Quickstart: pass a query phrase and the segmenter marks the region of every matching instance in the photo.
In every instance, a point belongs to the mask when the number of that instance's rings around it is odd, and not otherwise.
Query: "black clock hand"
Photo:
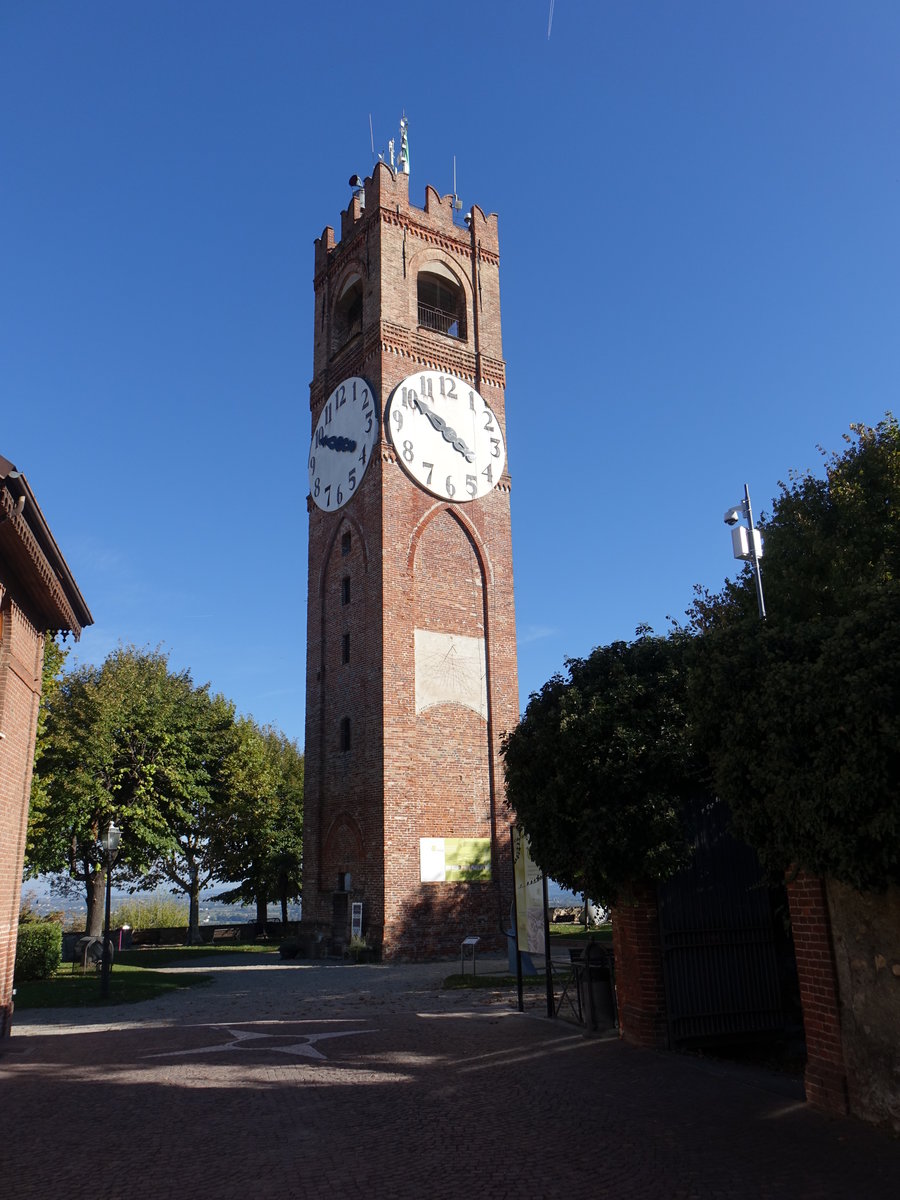
[[[325,436],[322,430],[317,430],[316,446],[324,446],[333,450],[343,452],[351,452],[355,450],[357,446],[356,441],[348,438],[335,435]]]
[[[412,401],[429,421],[433,427],[441,433],[442,437],[470,463],[474,462],[474,452],[469,449],[465,443],[441,416],[437,414],[420,398],[414,398]]]

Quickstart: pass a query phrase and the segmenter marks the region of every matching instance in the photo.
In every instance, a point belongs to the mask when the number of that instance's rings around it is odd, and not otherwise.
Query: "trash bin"
[[[573,952],[573,966],[575,970],[579,1001],[583,1022],[590,1030],[603,1030],[615,1028],[617,1021],[614,984],[614,966],[612,953],[605,948],[589,945],[584,953],[576,958]]]

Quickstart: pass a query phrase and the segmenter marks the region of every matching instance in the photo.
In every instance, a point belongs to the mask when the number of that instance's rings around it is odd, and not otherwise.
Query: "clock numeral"
[[[362,393],[364,398],[362,406],[363,413],[368,407],[370,403],[371,397],[369,392],[367,388],[364,388]]]
[[[430,486],[431,482],[434,468],[434,464],[422,461],[423,468],[428,468],[428,473],[427,478],[425,481],[426,486]]]
[[[493,432],[495,428],[492,422],[492,414],[489,410],[485,410],[484,415],[485,419],[484,430],[487,431]]]
[[[316,476],[314,483],[314,496],[317,497],[320,495],[320,477]]]
[[[481,473],[487,480],[491,484],[493,483],[492,470],[489,463],[488,465]]]
[[[477,479],[475,475],[466,475],[466,489],[472,497],[475,497],[477,492]]]
[[[401,405],[405,408],[417,408],[418,404],[418,395],[414,388],[408,388],[404,386],[401,389]]]
[[[336,389],[335,398],[335,405],[336,409],[342,407],[346,401],[346,388],[344,384],[342,384]]]
[[[424,375],[421,375],[420,379],[422,395],[433,400],[433,387],[432,380]]]
[[[349,472],[349,484],[351,493],[355,490],[356,484],[356,468],[351,468]]]
[[[332,485],[326,485],[324,490],[326,503],[326,507],[330,507],[330,496]]]
[[[332,411],[332,405],[330,400],[326,405],[323,411],[324,424],[327,425],[331,423],[333,414]]]
[[[452,480],[452,476],[448,475],[445,486],[446,494],[452,499],[456,493],[456,488]]]
[[[495,458],[500,457],[500,438],[491,438],[490,440],[492,448],[491,456]]]
[[[367,449],[365,444],[363,444],[361,452],[359,456],[359,460],[365,467],[366,459],[366,451]]]
[[[439,381],[440,393],[442,397],[453,400],[457,399],[456,386],[456,380],[451,376],[445,376],[441,375]]]
[[[342,489],[340,485],[338,485],[336,493],[336,501],[338,505],[342,505],[343,501]]]
[[[403,413],[398,409],[396,408],[392,410],[392,418],[394,421],[398,432],[402,429],[403,421]]]
[[[314,455],[311,455],[309,461],[308,468],[310,474],[314,474],[315,470],[315,466],[316,460]]]
[[[403,442],[403,447],[402,454],[405,461],[409,463],[413,461],[414,454],[412,441],[407,440]]]
[[[367,434],[371,433],[373,424],[372,417],[372,413],[367,413],[366,418],[367,422],[365,431]]]
[[[476,412],[474,392],[471,389],[469,392],[470,412]]]

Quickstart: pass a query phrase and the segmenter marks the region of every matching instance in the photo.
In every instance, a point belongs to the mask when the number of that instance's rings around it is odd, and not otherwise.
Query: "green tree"
[[[781,488],[770,517],[760,522],[765,538],[764,575],[768,616],[765,624],[756,619],[749,572],[715,596],[699,595],[690,613],[695,631],[690,697],[696,736],[710,757],[716,790],[731,807],[736,827],[774,873],[795,865],[866,890],[900,882],[900,575],[900,429],[890,414],[876,427],[853,425],[841,453],[825,456],[824,475],[794,474]]]
[[[639,628],[637,640],[596,648],[587,659],[567,660],[567,678],[557,675],[532,695],[521,723],[505,740],[503,749],[508,803],[529,835],[535,861],[558,882],[609,907],[628,893],[630,885],[642,879],[664,879],[684,862],[688,852],[682,829],[683,805],[702,785],[702,770],[686,731],[685,700],[687,635],[679,630],[664,638]]]
[[[28,832],[26,865],[28,875],[58,871],[83,887],[87,905],[87,931],[94,935],[101,933],[106,870],[98,838],[112,819],[123,831],[118,871],[135,881],[171,842],[170,825],[175,814],[183,814],[182,799],[193,787],[191,741],[197,706],[189,672],[172,673],[163,653],[127,647],[112,652],[100,667],[86,664],[63,676],[45,698],[44,742],[37,765]]]
[[[46,783],[38,765],[48,746],[48,713],[58,699],[63,671],[69,648],[61,646],[54,637],[46,635],[44,645],[41,696],[37,722],[34,761],[34,772],[32,778],[30,802],[31,808],[46,806],[48,802],[46,794]]]
[[[150,887],[165,879],[173,890],[184,892],[189,901],[188,945],[200,942],[199,909],[201,891],[216,878],[215,833],[225,820],[228,809],[228,794],[225,764],[234,746],[235,716],[233,704],[220,695],[210,697],[207,686],[194,689],[188,702],[193,712],[186,752],[187,771],[178,781],[181,791],[166,798],[170,801],[169,837],[144,881],[144,885]]]
[[[251,718],[242,717],[236,722],[236,739],[223,767],[228,795],[228,812],[215,832],[213,851],[217,862],[219,878],[239,881],[235,887],[221,894],[219,899],[255,905],[258,933],[266,932],[268,899],[279,897],[285,918],[288,901],[299,896],[302,845],[303,785],[303,756],[296,745],[273,728],[260,729]]]

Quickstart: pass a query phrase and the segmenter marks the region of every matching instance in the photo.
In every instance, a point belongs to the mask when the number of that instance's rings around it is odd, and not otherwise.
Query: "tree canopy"
[[[696,735],[711,762],[715,787],[731,808],[737,828],[774,872],[797,866],[866,889],[900,882],[900,583],[900,430],[890,415],[876,427],[852,426],[842,453],[826,456],[824,475],[795,474],[782,486],[769,518],[759,521],[765,537],[764,575],[768,613],[765,624],[754,618],[750,573],[715,596],[700,596],[690,612],[697,637],[691,672],[690,706]]]
[[[98,838],[112,819],[122,829],[121,870],[134,875],[144,873],[170,840],[170,822],[192,786],[191,745],[195,717],[194,690],[188,672],[171,673],[163,653],[126,647],[112,652],[101,666],[85,665],[63,676],[43,699],[45,725],[44,744],[36,765],[27,842],[28,873],[64,872],[85,886],[89,932],[100,933],[100,906],[106,874]]]
[[[193,684],[189,671],[173,672],[162,652],[123,647],[110,654],[101,666],[82,666],[64,674],[62,653],[50,642],[46,659],[26,855],[27,874],[52,873],[84,889],[88,912],[87,931],[99,935],[106,873],[99,838],[112,819],[123,831],[115,877],[136,887],[153,887],[162,879],[190,899],[189,938],[198,939],[200,889],[214,880],[242,879],[263,913],[269,898],[293,899],[299,892],[304,758],[297,747],[274,729],[260,730],[250,718],[236,718],[233,703]]]
[[[259,931],[265,928],[267,902],[275,897],[281,901],[284,920],[288,901],[299,897],[302,853],[303,781],[303,754],[295,744],[274,728],[260,728],[249,718],[240,718],[236,723],[234,744],[223,767],[229,799],[227,816],[213,831],[213,851],[221,879],[238,881],[235,887],[219,896],[222,900],[255,904]]]
[[[596,648],[588,658],[566,660],[567,677],[555,676],[531,697],[520,725],[506,737],[503,749],[508,803],[528,834],[535,861],[558,882],[607,906],[619,900],[636,880],[666,878],[685,861],[687,851],[682,822],[683,804],[702,787],[702,769],[688,738],[685,705],[687,636],[677,632],[662,638],[641,628],[635,641]]]

